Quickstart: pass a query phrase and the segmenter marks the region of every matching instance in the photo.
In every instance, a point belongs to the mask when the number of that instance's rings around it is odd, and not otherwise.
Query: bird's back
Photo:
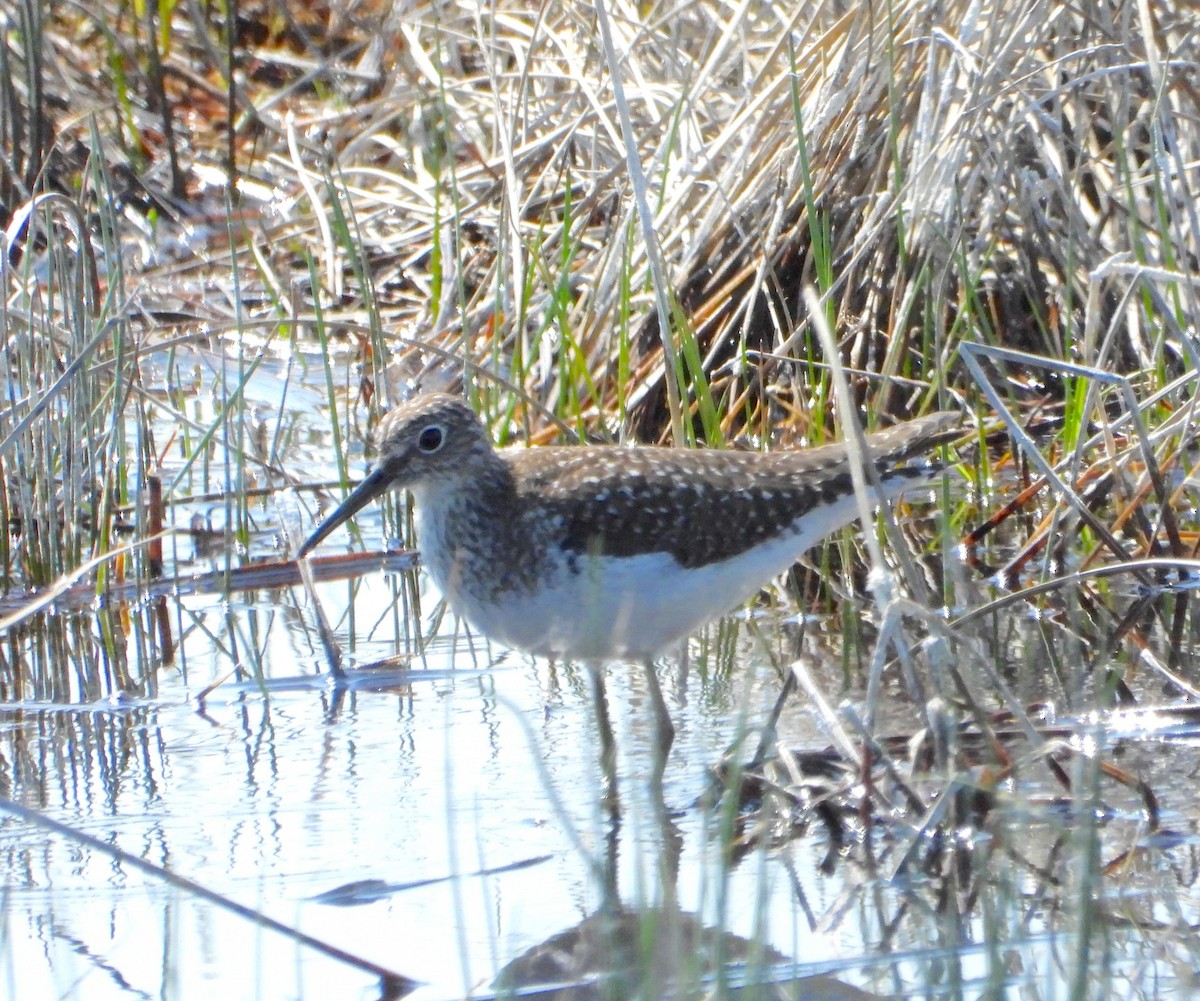
[[[683,567],[692,568],[728,559],[790,528],[801,515],[819,508],[848,505],[843,525],[855,517],[849,457],[844,443],[813,448],[768,452],[648,447],[553,447],[504,449],[501,454],[512,467],[523,507],[533,522],[563,521],[562,543],[568,550],[620,557],[666,551]],[[867,453],[876,466],[888,497],[936,472],[933,466],[896,466],[898,462],[929,450],[959,424],[959,415],[940,413],[869,436]]]

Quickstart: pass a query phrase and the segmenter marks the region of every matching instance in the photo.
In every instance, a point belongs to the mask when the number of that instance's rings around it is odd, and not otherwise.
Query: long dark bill
[[[372,501],[384,494],[391,485],[392,481],[386,470],[376,467],[317,528],[303,544],[297,553],[296,559],[302,559],[332,532]]]

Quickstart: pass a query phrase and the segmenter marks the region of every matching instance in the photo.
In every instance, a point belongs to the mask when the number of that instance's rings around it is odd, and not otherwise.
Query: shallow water
[[[861,776],[843,768],[826,794],[839,819],[821,820],[818,794],[785,818],[772,814],[757,836],[731,830],[729,811],[700,804],[723,755],[748,760],[780,684],[778,668],[798,656],[835,713],[843,698],[860,707],[872,649],[855,647],[855,625],[875,615],[867,599],[845,599],[841,616],[809,622],[801,645],[791,624],[767,613],[720,624],[658,670],[677,731],[660,801],[650,784],[652,719],[641,669],[615,664],[606,675],[621,759],[623,820],[615,827],[604,810],[588,679],[580,669],[528,659],[466,636],[447,615],[422,649],[403,603],[400,573],[371,570],[355,581],[319,584],[320,602],[355,673],[344,688],[330,684],[312,600],[298,587],[192,592],[185,577],[237,565],[243,555],[222,526],[239,515],[217,500],[176,508],[175,525],[202,524],[213,533],[196,543],[179,538],[167,561],[180,586],[159,599],[41,614],[8,635],[6,685],[28,669],[58,680],[21,686],[24,700],[0,705],[0,791],[12,800],[369,962],[415,980],[422,999],[487,994],[502,967],[566,931],[585,939],[604,918],[646,912],[687,936],[713,928],[728,959],[750,938],[771,949],[779,978],[803,980],[796,996],[839,997],[847,984],[881,995],[976,996],[1011,986],[1032,997],[1136,990],[1163,997],[1187,988],[1197,954],[1196,831],[1200,731],[1194,719],[1129,716],[1119,745],[1114,715],[1068,717],[1054,736],[1073,794],[1016,740],[1011,771],[962,755],[946,774],[919,776],[918,794],[933,812],[972,784],[989,791],[988,811],[918,815],[895,787],[871,797]],[[378,998],[378,976],[236,915],[75,839],[1,812],[0,998]],[[1088,707],[1069,678],[1056,695],[1041,643],[1072,667],[1062,631],[1020,609],[972,639],[1025,700],[1059,696],[1073,713]],[[307,496],[280,491],[246,509],[253,556],[280,560],[316,517]],[[784,745],[812,752],[838,737],[808,698],[793,697],[778,727]],[[1117,764],[1160,793],[1163,821],[1155,831],[1135,790],[1104,777],[1093,796],[1083,750]],[[914,735],[922,718],[889,664],[875,732]],[[320,435],[295,435],[291,465],[330,454]],[[381,549],[381,515],[375,506],[356,519],[368,549]],[[913,653],[930,695],[953,698],[920,649]],[[128,663],[112,665],[99,641],[105,633],[121,637]],[[181,489],[199,495],[215,488],[194,465]],[[419,627],[430,627],[438,601],[424,593]],[[1141,696],[1152,705],[1165,695],[1149,672]],[[344,532],[322,546],[321,558],[346,550]],[[993,679],[969,679],[994,708]],[[744,835],[749,846],[731,863],[725,846]],[[195,401],[197,421],[211,420],[210,401]],[[290,411],[289,427],[313,419]]]
[[[209,683],[191,655],[188,685],[177,675],[160,677],[158,699],[119,705],[9,708],[0,716],[0,741],[15,798],[242,903],[426,984],[431,996],[452,997],[482,987],[507,960],[588,914],[603,898],[588,863],[605,859],[607,820],[599,805],[599,770],[586,682],[581,673],[473,644],[462,636],[436,640],[410,669],[386,672],[381,689],[360,680],[339,699],[324,677],[280,672],[265,684],[227,682],[197,706],[195,694]],[[352,971],[120,867],[97,854],[11,819],[4,821],[7,924],[4,977],[20,996],[213,996],[217,990],[247,997],[246,976],[263,978],[250,996],[318,996],[335,986],[343,997]],[[707,788],[707,770],[736,736],[747,715],[757,718],[770,706],[774,674],[769,669],[727,682],[706,684],[693,666],[683,692],[677,675],[663,678],[679,731],[664,792],[684,838],[679,901],[687,911],[704,911],[705,816],[690,804]],[[628,901],[658,898],[652,813],[644,791],[651,719],[640,673],[616,667],[608,678],[625,777],[626,816],[617,840],[620,889]],[[263,663],[312,666],[288,616],[259,607],[260,619],[273,619]],[[311,898],[367,879],[392,884],[441,880],[354,906],[334,906]],[[749,936],[757,909],[756,866],[749,865],[727,926]],[[357,589],[358,622],[374,621],[391,591],[380,577]],[[834,957],[837,943],[806,934],[810,960]],[[359,658],[393,652],[396,642],[378,638],[357,644]],[[333,611],[345,584],[321,588]],[[522,862],[528,867],[486,876],[469,875]],[[797,933],[788,920],[778,933],[784,945]]]
[[[686,668],[664,664],[661,677],[679,731],[665,783],[667,830],[648,787],[652,718],[639,671],[614,666],[607,679],[622,758],[624,816],[614,834],[600,805],[600,778],[586,676],[455,636],[450,618],[422,657],[337,693],[320,672],[308,600],[294,594],[233,606],[216,598],[187,597],[193,620],[255,617],[265,681],[227,681],[198,705],[196,695],[221,673],[220,635],[195,631],[186,682],[178,670],[161,674],[156,699],[111,705],[8,707],[0,718],[6,791],[18,801],[342,949],[420,982],[421,997],[448,998],[484,991],[505,963],[594,914],[615,894],[628,907],[661,904],[675,863],[679,910],[744,938],[763,937],[805,976],[837,971],[840,981],[883,992],[925,983],[936,995],[997,976],[987,921],[976,910],[947,925],[944,914],[901,920],[902,908],[929,899],[922,872],[892,879],[886,858],[876,873],[851,860],[821,872],[830,841],[821,825],[729,867],[719,859],[716,815],[697,805],[713,765],[739,736],[762,721],[778,690],[775,671],[745,643],[733,673],[697,658]],[[4,948],[0,950],[0,985],[14,998],[376,997],[377,979],[55,835],[11,818],[4,820]],[[1068,980],[1070,937],[1036,909],[1033,874],[1003,866],[987,891],[1010,910],[990,919],[1013,924],[1006,978],[1044,987]],[[1120,907],[1129,910],[1137,887],[1154,899],[1149,912],[1195,919],[1194,879],[1178,872],[1196,848],[1192,821],[1177,813],[1170,824],[1180,839],[1148,857]],[[391,579],[376,573],[353,591],[360,663],[395,654],[406,639],[390,631]],[[1010,824],[1032,823],[1019,847],[1032,858],[1049,855],[1058,830],[1051,809],[1024,794],[998,813]],[[807,705],[794,699],[781,726],[791,745],[817,749],[828,742]],[[1147,939],[1129,928],[1112,936],[1118,969],[1152,961]],[[322,602],[348,645],[347,584],[321,585]],[[1195,732],[1174,732],[1171,759],[1194,767]],[[821,680],[836,697],[841,665],[825,663]],[[878,833],[882,857],[912,827]],[[1183,957],[1155,948],[1153,962],[1160,970]],[[1112,822],[1137,827],[1135,803]],[[679,835],[678,860],[663,848]]]

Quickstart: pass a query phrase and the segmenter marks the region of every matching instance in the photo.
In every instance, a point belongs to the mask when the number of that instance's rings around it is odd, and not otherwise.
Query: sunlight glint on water
[[[235,616],[216,598],[187,597],[192,621],[207,624],[187,634],[188,683],[164,670],[157,701],[123,707],[9,710],[0,720],[0,749],[19,800],[319,938],[423,982],[421,998],[448,998],[487,988],[495,972],[515,957],[597,912],[604,900],[587,862],[605,860],[605,819],[599,808],[597,748],[585,675],[454,636],[452,618],[407,675],[385,672],[388,688],[359,681],[337,705],[322,675],[307,600],[297,593],[238,607]],[[5,820],[5,948],[0,950],[0,984],[11,984],[16,997],[161,998],[376,996],[371,978],[59,839]],[[679,731],[666,782],[666,803],[682,837],[680,908],[747,938],[764,922],[771,945],[811,973],[836,971],[840,980],[886,990],[896,980],[936,984],[945,974],[939,948],[954,944],[962,977],[987,976],[986,930],[974,916],[945,940],[936,922],[903,924],[891,946],[898,959],[875,953],[888,913],[896,913],[924,877],[919,870],[890,885],[850,864],[819,872],[829,841],[820,823],[763,856],[754,852],[729,873],[717,850],[716,821],[694,805],[708,774],[744,723],[758,723],[778,691],[775,673],[744,643],[734,672],[693,662],[681,691],[678,665],[664,665],[661,678]],[[661,838],[646,786],[652,723],[640,671],[616,664],[607,676],[622,759],[626,813],[616,846],[619,898],[629,906],[661,902]],[[319,593],[344,645],[349,646],[344,607],[353,592],[356,664],[394,656],[409,644],[392,633],[392,581],[372,573],[355,586],[324,584]],[[225,628],[243,629],[254,613],[267,684],[226,682],[198,709],[194,696],[229,669]],[[1021,895],[1037,885],[1027,871],[1009,865],[1006,920],[1027,942],[1023,954],[1033,979],[1052,975],[1037,921],[1021,929]],[[791,746],[820,749],[828,740],[801,699],[793,701],[781,727]],[[1036,858],[1055,828],[1014,802],[1022,848]],[[373,901],[344,907],[311,899],[366,880],[394,886]],[[881,846],[908,837],[913,827],[905,820],[876,832]],[[836,703],[841,665],[828,662],[821,683]],[[482,876],[473,873],[545,857],[529,867]],[[1131,936],[1126,946],[1134,966],[1145,943]],[[895,728],[911,727],[911,710],[898,706]],[[462,877],[407,889],[393,887],[456,874]],[[864,904],[877,893],[886,911],[881,917]]]
[[[353,690],[336,712],[324,687],[270,689],[266,699],[254,683],[218,687],[200,713],[190,699],[224,668],[202,677],[208,638],[193,631],[188,656],[190,687],[164,673],[155,705],[6,715],[0,737],[16,757],[38,745],[41,775],[19,786],[22,801],[318,937],[428,983],[429,996],[453,996],[486,986],[500,965],[599,906],[600,894],[565,829],[569,824],[588,851],[602,853],[604,822],[597,805],[599,774],[585,677],[448,635],[435,641],[406,686],[391,691]],[[8,885],[23,871],[34,889],[9,892],[6,972],[23,991],[77,989],[89,998],[156,995],[166,975],[170,998],[203,997],[221,989],[239,997],[245,985],[227,982],[254,968],[278,989],[277,969],[297,970],[314,997],[322,981],[343,991],[353,971],[115,866],[106,859],[7,821]],[[663,678],[681,730],[666,789],[686,839],[680,889],[683,906],[694,911],[713,896],[702,892],[700,820],[688,806],[704,788],[706,766],[716,761],[738,728],[730,703],[709,705],[694,671],[683,706]],[[638,672],[616,667],[609,682],[625,768],[647,757],[649,718]],[[646,809],[632,780],[620,849],[620,890],[628,901],[658,899],[660,889],[636,883],[656,849],[646,833]],[[336,907],[307,899],[360,879],[399,884],[499,867],[547,854],[552,859],[523,870],[400,891],[362,906]],[[319,661],[306,636],[284,626],[289,618],[262,604],[266,665],[275,681],[312,671]],[[361,663],[396,654],[397,641],[387,633],[389,584],[378,574],[357,589],[356,627],[378,624],[374,638],[358,641],[355,656]],[[730,916],[744,936],[753,933],[754,892]],[[346,585],[321,587],[328,616],[338,622]],[[807,959],[832,957],[838,950],[806,935]],[[191,609],[216,623],[225,609],[192,597]],[[558,816],[544,781],[550,781],[566,812]],[[755,716],[773,696],[758,688]],[[723,690],[725,699],[741,696],[741,680]],[[747,864],[745,879],[751,891],[755,865]]]

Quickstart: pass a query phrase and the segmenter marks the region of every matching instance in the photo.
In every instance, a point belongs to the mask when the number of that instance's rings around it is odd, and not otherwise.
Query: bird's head
[[[462,399],[448,394],[432,393],[417,396],[392,410],[382,419],[376,434],[377,459],[371,472],[319,526],[300,548],[296,558],[303,558],[334,530],[371,502],[393,488],[420,489],[439,479],[452,480],[462,476],[471,463],[493,454],[492,444],[482,423]]]

